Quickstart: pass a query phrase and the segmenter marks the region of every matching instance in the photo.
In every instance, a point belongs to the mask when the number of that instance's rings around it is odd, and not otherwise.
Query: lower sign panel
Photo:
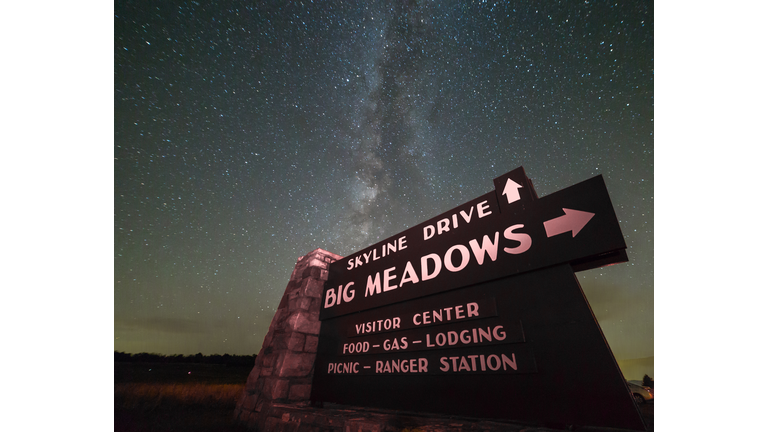
[[[511,345],[496,345],[498,346],[471,349],[449,350],[368,356],[347,356],[342,359],[336,358],[329,360],[325,357],[318,358],[316,362],[316,374],[337,375],[405,375],[409,376],[420,375],[492,374],[536,373],[535,358],[528,347]]]
[[[311,398],[315,402],[329,402],[362,407],[374,407],[430,413],[513,420],[557,427],[572,425],[611,427],[644,430],[645,426],[619,369],[570,266],[565,264],[353,314],[322,320]],[[361,323],[371,322],[371,332],[361,330]]]

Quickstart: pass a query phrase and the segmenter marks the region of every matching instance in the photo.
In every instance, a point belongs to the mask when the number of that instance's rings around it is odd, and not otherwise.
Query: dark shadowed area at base
[[[232,408],[211,408],[203,406],[179,406],[159,407],[151,411],[120,409],[116,408],[114,418],[114,432],[167,432],[174,431],[197,432],[210,432],[219,431],[244,432],[249,429],[232,423],[233,401]]]
[[[169,432],[174,431],[197,432],[212,432],[216,431],[247,432],[247,427],[233,423],[233,416],[237,396],[243,388],[252,367],[239,365],[182,364],[164,363],[129,363],[115,362],[115,397],[114,432]],[[654,402],[647,402],[638,407],[650,432],[654,431]],[[621,430],[616,429],[581,427],[577,426],[574,430],[585,432],[616,432]]]

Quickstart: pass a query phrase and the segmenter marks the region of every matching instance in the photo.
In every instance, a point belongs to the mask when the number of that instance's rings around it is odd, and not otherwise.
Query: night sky
[[[114,350],[133,353],[188,354],[257,354],[297,258],[319,247],[344,257],[492,190],[494,178],[523,165],[541,197],[602,173],[627,243],[628,263],[578,273],[578,278],[617,361],[654,357],[654,23],[652,2],[513,2],[425,1],[359,2],[310,0],[277,6],[270,2],[116,2],[114,13]]]

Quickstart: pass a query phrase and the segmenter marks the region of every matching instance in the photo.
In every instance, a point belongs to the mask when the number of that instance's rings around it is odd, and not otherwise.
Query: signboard
[[[496,180],[498,189],[331,265],[328,285],[324,294],[320,320],[450,290],[455,288],[563,263],[572,263],[582,269],[603,265],[606,258],[611,262],[626,261],[625,244],[602,177],[598,176],[540,199],[533,199],[535,195],[521,167]]]
[[[601,175],[538,199],[522,167],[494,180],[495,190],[330,265],[320,316],[322,321],[312,391],[312,401],[534,422],[553,425],[587,425],[646,429],[616,363],[573,272],[626,261],[626,246]]]

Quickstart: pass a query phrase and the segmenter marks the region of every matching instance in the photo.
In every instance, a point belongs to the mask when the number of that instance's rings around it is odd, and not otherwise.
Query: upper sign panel
[[[528,271],[569,262],[578,270],[626,261],[626,246],[602,177],[598,176],[538,199],[530,181],[521,167],[495,179],[495,190],[468,202],[392,237],[331,264],[324,292],[320,320],[454,289]]]

